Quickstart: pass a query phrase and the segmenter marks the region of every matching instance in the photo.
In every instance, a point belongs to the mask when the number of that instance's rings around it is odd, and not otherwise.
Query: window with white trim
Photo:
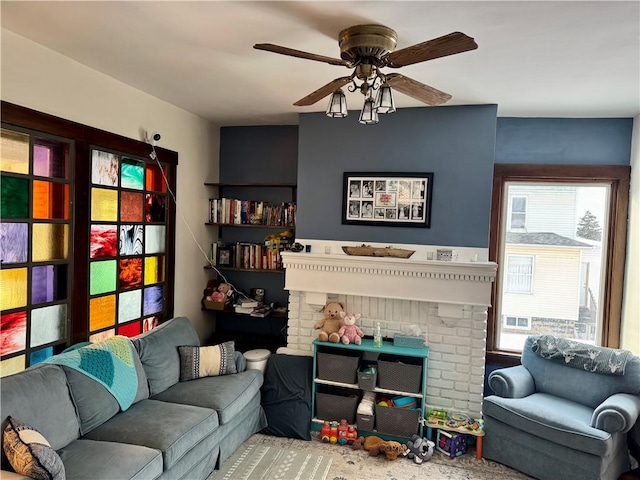
[[[510,204],[510,216],[509,231],[524,231],[526,228],[527,204],[527,196],[512,196]]]
[[[503,327],[505,328],[527,330],[531,329],[531,317],[512,316],[508,315],[503,315]]]
[[[509,255],[507,258],[506,293],[514,293],[531,294],[533,291],[533,275],[534,257],[532,256]]]

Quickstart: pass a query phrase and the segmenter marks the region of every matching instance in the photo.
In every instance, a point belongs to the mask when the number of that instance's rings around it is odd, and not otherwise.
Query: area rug
[[[253,479],[274,478],[281,480],[288,480],[312,478],[323,478],[327,480],[497,480],[523,480],[531,478],[504,465],[486,459],[476,460],[473,448],[460,457],[452,459],[440,452],[436,452],[430,461],[420,465],[407,458],[400,458],[394,461],[388,461],[382,456],[372,457],[364,450],[353,450],[349,447],[322,443],[315,433],[310,441],[255,434],[246,441],[238,450],[242,452],[249,446],[269,447],[280,450],[298,452],[302,457],[309,455],[330,458],[331,462],[325,477],[298,477],[293,472],[277,477],[264,477],[220,476],[220,472],[216,472],[207,480],[231,480],[249,478]],[[235,455],[222,465],[222,471],[227,472]]]
[[[213,473],[208,480],[326,480],[332,460],[330,456],[313,454],[299,450],[287,450],[277,447],[269,446],[262,444],[247,444],[242,446],[223,464],[221,469]]]

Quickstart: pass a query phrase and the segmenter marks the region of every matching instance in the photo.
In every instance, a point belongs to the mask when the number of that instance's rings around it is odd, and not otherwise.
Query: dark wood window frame
[[[583,165],[495,164],[494,169],[489,246],[489,260],[496,262],[502,257],[502,247],[500,242],[504,211],[503,204],[506,183],[510,181],[582,183],[606,183],[610,184],[609,231],[604,232],[607,236],[607,249],[605,253],[603,313],[601,337],[603,346],[618,348],[620,343],[622,304],[626,250],[629,194],[631,166]],[[520,354],[498,350],[497,345],[497,335],[501,319],[498,310],[490,306],[488,313],[487,340],[487,364],[496,365],[517,365],[520,361]],[[495,306],[501,287],[499,274],[493,284],[491,304]]]
[[[88,294],[89,278],[88,274],[90,208],[89,193],[91,174],[91,149],[97,147],[126,153],[133,156],[147,158],[151,152],[151,147],[146,143],[40,112],[25,107],[2,101],[0,112],[3,124],[11,125],[71,140],[75,143],[75,170],[72,174],[74,181],[75,195],[72,212],[75,227],[72,238],[73,266],[71,318],[71,344],[88,340]],[[165,269],[166,296],[165,301],[165,319],[172,317],[174,313],[175,212],[175,204],[170,200],[167,205],[167,245]],[[168,165],[168,178],[170,190],[176,195],[176,173],[178,162],[178,153],[164,148],[154,147],[159,162]]]

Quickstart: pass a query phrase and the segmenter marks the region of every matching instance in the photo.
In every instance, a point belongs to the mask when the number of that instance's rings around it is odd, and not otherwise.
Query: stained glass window
[[[0,272],[0,299],[2,376],[19,371],[52,355],[54,351],[61,351],[69,342],[69,329],[70,281],[69,274],[72,223],[70,215],[72,188],[68,178],[74,144],[71,140],[48,138],[27,132],[19,132],[3,127],[0,135],[2,150],[0,165],[2,170],[0,222],[0,258],[2,265]]]
[[[0,140],[0,372],[3,377],[45,360],[73,343],[103,340],[116,334],[134,336],[167,319],[173,308],[173,292],[166,280],[173,272],[173,244],[168,237],[175,212],[167,194],[175,184],[176,152],[160,151],[157,157],[149,155],[149,145],[12,105],[3,115]],[[86,145],[95,139],[102,145],[117,145],[131,151],[115,151]],[[51,130],[47,134],[35,130],[46,124]],[[56,136],[74,134],[75,140]],[[76,141],[83,142],[76,151]]]
[[[93,149],[92,156],[91,215],[89,295],[90,293],[89,333],[92,338],[115,334],[131,336],[143,332],[143,317],[154,315],[156,325],[165,313],[165,256],[157,253],[166,253],[167,193],[165,182],[167,167],[152,160],[136,158],[115,152],[109,152]],[[147,321],[147,327],[154,322]]]

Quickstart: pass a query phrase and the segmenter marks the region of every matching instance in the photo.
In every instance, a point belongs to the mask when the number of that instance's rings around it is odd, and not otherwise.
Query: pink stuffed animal
[[[363,334],[362,330],[354,323],[362,316],[360,314],[346,313],[342,310],[340,314],[345,325],[340,328],[339,333],[342,343],[345,344],[354,343],[360,346]]]

